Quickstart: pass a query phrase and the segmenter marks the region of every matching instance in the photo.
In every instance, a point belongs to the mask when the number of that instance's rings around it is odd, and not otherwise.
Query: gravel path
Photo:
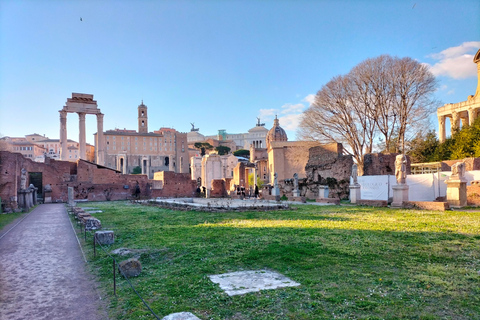
[[[0,240],[0,319],[4,320],[11,319],[79,319],[86,320],[109,319],[101,306],[100,299],[95,289],[95,282],[85,269],[86,265],[67,213],[64,204],[43,204],[34,209],[27,217],[14,228],[6,233],[3,229],[3,236]],[[12,224],[5,228],[11,228]]]

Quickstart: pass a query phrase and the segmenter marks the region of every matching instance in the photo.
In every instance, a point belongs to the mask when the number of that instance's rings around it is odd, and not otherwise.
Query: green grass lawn
[[[115,231],[115,243],[108,250],[123,247],[137,250],[136,254],[120,258],[120,260],[137,255],[143,266],[143,274],[131,280],[137,290],[160,317],[176,312],[188,311],[203,319],[452,319],[480,319],[480,212],[439,212],[377,208],[303,205],[287,211],[212,213],[176,211],[121,202],[106,202],[82,204],[99,208],[105,212],[93,215],[101,220],[104,227]],[[93,272],[101,278],[102,289],[109,294],[110,313],[113,319],[136,319],[153,317],[123,279],[118,278],[117,297],[112,296],[112,261],[103,253],[93,259],[91,235],[84,246]],[[245,270],[268,269],[282,273],[302,286],[270,290],[230,297],[208,279],[209,275]]]
[[[11,223],[16,219],[20,217],[24,214],[27,214],[22,212],[20,213],[16,213],[0,214],[0,231],[6,231],[8,230],[3,230],[7,225]]]

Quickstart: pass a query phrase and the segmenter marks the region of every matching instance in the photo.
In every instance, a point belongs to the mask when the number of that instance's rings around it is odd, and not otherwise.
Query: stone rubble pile
[[[91,216],[91,215],[83,210],[83,208],[76,207],[72,207],[71,209],[76,219],[80,221],[85,227],[86,230],[98,230],[102,228],[102,226],[100,220]]]

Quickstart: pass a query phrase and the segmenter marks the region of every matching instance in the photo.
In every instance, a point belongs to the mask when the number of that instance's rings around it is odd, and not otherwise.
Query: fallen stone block
[[[236,295],[241,295],[247,293],[270,289],[274,289],[286,287],[300,286],[300,284],[290,279],[283,275],[273,271],[267,270],[259,270],[257,271],[242,271],[216,275],[209,276],[210,280],[215,283],[219,284],[220,288],[225,291],[227,295],[231,296]]]
[[[98,230],[102,228],[100,220],[96,219],[97,218],[90,217],[85,220],[85,230]]]
[[[114,232],[110,230],[102,230],[104,231],[99,231],[95,232],[96,242],[102,245],[110,245],[114,243]]]
[[[318,198],[317,197],[316,202],[321,203],[326,203],[330,204],[339,205],[340,203],[340,199],[336,198]]]
[[[142,270],[142,266],[139,260],[135,258],[130,258],[130,259],[122,261],[119,264],[119,271],[125,275],[127,277],[135,277],[139,275],[140,274]]]
[[[181,312],[177,313],[171,314],[161,319],[164,320],[201,320],[193,314],[189,312]]]
[[[388,202],[384,200],[373,200],[357,199],[357,200],[356,204],[359,205],[369,206],[376,207],[388,207]]]
[[[403,203],[403,207],[406,208],[417,208],[427,210],[432,210],[445,211],[450,209],[450,205],[446,202],[442,202],[422,201],[404,201]]]

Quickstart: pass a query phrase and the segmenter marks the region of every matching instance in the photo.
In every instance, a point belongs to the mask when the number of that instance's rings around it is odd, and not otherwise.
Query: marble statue
[[[22,168],[21,171],[21,185],[20,183],[21,190],[25,190],[27,186],[26,187],[27,181],[26,172],[27,172],[25,168]]]
[[[406,182],[406,165],[407,161],[405,155],[401,154],[396,156],[395,165],[395,175],[397,182],[397,184],[405,184]]]
[[[356,185],[358,182],[358,168],[357,164],[353,164],[352,167],[352,175],[351,173],[353,185]]]

